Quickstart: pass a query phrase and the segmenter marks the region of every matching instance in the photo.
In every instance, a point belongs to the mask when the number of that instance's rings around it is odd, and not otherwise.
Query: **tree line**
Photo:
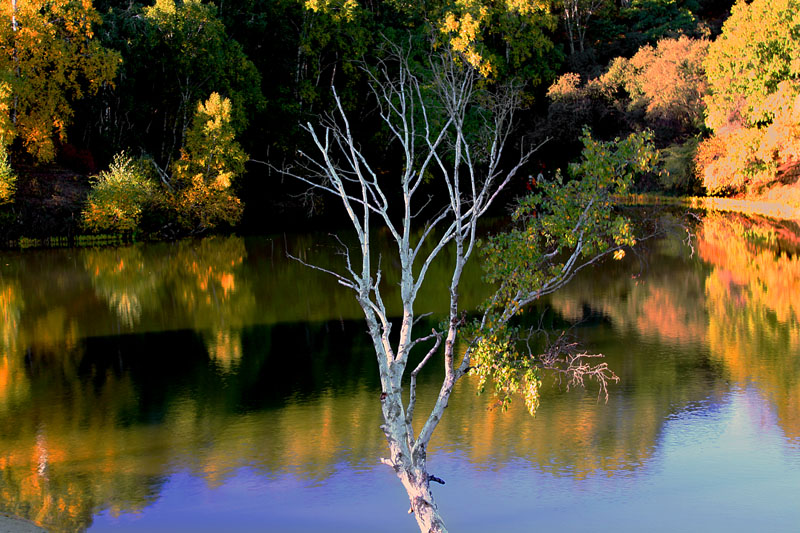
[[[154,4],[108,0],[15,0],[0,7],[4,23],[0,29],[0,203],[13,202],[17,176],[29,167],[57,161],[93,177],[81,218],[83,231],[141,231],[169,236],[196,233],[258,220],[265,204],[273,211],[318,208],[318,199],[284,183],[260,161],[278,168],[310,145],[300,125],[334,107],[330,87],[335,86],[345,109],[358,117],[358,129],[373,141],[374,157],[385,158],[383,172],[392,172],[386,134],[369,99],[368,80],[356,62],[373,60],[383,40],[451,50],[480,73],[483,84],[496,86],[514,80],[524,85],[520,106],[525,110],[516,136],[550,141],[552,148],[532,162],[533,172],[564,167],[580,154],[583,125],[588,125],[596,137],[606,140],[652,129],[663,171],[640,180],[639,186],[688,193],[733,194],[769,184],[791,172],[796,158],[797,1],[728,3],[722,0],[478,0],[410,2],[391,0],[234,0],[217,4],[195,0],[157,0]],[[758,30],[766,19],[770,31]]]

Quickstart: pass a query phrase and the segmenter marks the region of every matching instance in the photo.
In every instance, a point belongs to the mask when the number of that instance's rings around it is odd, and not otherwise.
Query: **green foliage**
[[[559,174],[554,180],[538,182],[538,191],[521,199],[513,214],[515,228],[490,238],[482,249],[487,281],[499,285],[498,290],[488,303],[488,318],[482,325],[474,324],[467,335],[477,344],[473,363],[483,385],[490,379],[505,406],[513,393],[521,393],[529,410],[533,413],[538,405],[538,361],[536,357],[518,350],[519,331],[508,325],[510,318],[521,312],[525,304],[567,282],[579,260],[590,261],[612,252],[617,260],[625,255],[622,247],[635,245],[636,240],[629,220],[615,209],[615,197],[628,191],[637,176],[653,170],[659,155],[652,144],[652,133],[644,132],[630,135],[627,139],[604,142],[593,139],[587,129],[582,138],[584,149],[580,161],[572,164],[569,169],[572,179],[565,182]]]
[[[158,0],[152,7],[133,4],[111,10],[104,15],[103,38],[107,45],[120,51],[124,61],[120,74],[121,81],[114,91],[107,92],[101,105],[107,109],[107,118],[103,123],[103,135],[113,142],[115,151],[120,146],[136,147],[151,155],[160,165],[167,166],[183,146],[197,102],[214,92],[224,95],[233,102],[231,119],[238,132],[247,127],[249,120],[264,104],[259,73],[244,52],[240,44],[227,33],[214,5],[196,0],[177,2],[173,0]]]
[[[557,17],[551,13],[548,5],[535,0],[511,0],[504,2],[496,2],[489,0],[463,0],[454,4],[447,2],[436,3],[432,13],[434,24],[445,42],[485,77],[501,80],[516,77],[530,81],[534,86],[554,78],[556,69],[562,58],[561,53],[555,46],[550,36],[557,26]]]
[[[115,156],[108,170],[100,173],[94,180],[82,215],[84,227],[92,231],[108,231],[131,232],[137,229],[143,212],[152,201],[157,188],[149,177],[144,162],[135,160],[123,152]]]
[[[0,142],[0,205],[12,202],[16,188],[16,184],[17,176],[10,164],[6,147]]]
[[[478,378],[478,393],[484,393],[488,381],[494,384],[494,392],[504,411],[510,406],[513,395],[521,395],[530,415],[534,415],[539,407],[541,379],[537,358],[524,356],[517,347],[519,329],[510,327],[503,327],[481,336],[472,352],[471,363]],[[476,330],[466,332],[468,337],[476,337]]]
[[[665,190],[692,195],[697,195],[701,193],[702,186],[697,178],[695,170],[695,160],[700,139],[695,136],[682,143],[676,143],[660,150],[660,163],[664,171],[659,177],[660,184]]]
[[[674,39],[681,36],[696,37],[707,37],[708,31],[704,23],[700,22],[697,15],[705,8],[694,0],[632,0],[632,1],[612,3],[607,9],[599,13],[591,28],[592,41],[597,48],[599,57],[630,57],[640,48],[645,45],[653,45],[660,39]]]
[[[686,35],[692,33],[697,23],[696,18],[693,13],[699,6],[694,2],[680,2],[676,0],[633,0],[621,13],[633,30],[632,34],[644,41],[650,43],[663,38],[674,38],[680,35]]]
[[[625,139],[606,142],[594,140],[586,129],[582,138],[584,146],[580,162],[570,164],[569,173],[573,179],[566,181],[558,173],[554,180],[537,183],[539,191],[521,199],[513,214],[513,219],[520,227],[492,238],[486,245],[487,281],[502,284],[500,299],[505,305],[520,289],[540,286],[558,274],[564,266],[553,259],[553,252],[573,249],[580,239],[583,258],[605,252],[610,246],[634,244],[630,226],[625,217],[615,213],[614,197],[627,192],[632,185],[635,177],[649,171],[654,167],[658,154],[652,145],[652,133],[646,132],[631,135]]]

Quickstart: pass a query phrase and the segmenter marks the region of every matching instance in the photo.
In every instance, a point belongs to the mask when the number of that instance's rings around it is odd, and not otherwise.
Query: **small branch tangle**
[[[542,328],[530,331],[529,336],[525,339],[528,353],[540,362],[540,367],[550,371],[558,384],[566,383],[566,390],[575,387],[585,387],[585,379],[594,380],[599,386],[598,401],[602,395],[607,402],[609,398],[608,389],[608,382],[619,382],[619,378],[613,371],[606,362],[595,363],[595,360],[603,358],[603,354],[591,354],[582,349],[581,344],[575,337],[566,331],[562,331],[555,340],[550,341],[550,333]],[[543,351],[534,356],[536,352],[532,349],[531,339],[536,336],[544,336],[545,347]]]

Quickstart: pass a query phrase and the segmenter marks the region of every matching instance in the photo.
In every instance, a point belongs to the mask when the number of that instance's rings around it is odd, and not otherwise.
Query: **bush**
[[[693,137],[683,143],[672,144],[660,151],[660,163],[665,172],[659,174],[659,182],[663,189],[680,193],[695,195],[702,193],[702,184],[697,178],[695,161],[698,149],[699,137]]]
[[[146,166],[140,161],[135,160],[125,153],[115,155],[108,171],[103,171],[95,178],[82,215],[84,227],[93,231],[109,231],[130,232],[136,230],[143,212],[152,201],[156,187],[148,174]]]
[[[709,40],[681,37],[677,39],[663,39],[654,46],[643,46],[631,59],[617,58],[612,61],[607,72],[601,79],[602,84],[611,90],[621,88],[629,95],[628,112],[634,115],[643,114],[650,127],[665,129],[670,137],[698,130],[703,124],[705,106],[703,100],[707,86],[703,62],[708,52]]]

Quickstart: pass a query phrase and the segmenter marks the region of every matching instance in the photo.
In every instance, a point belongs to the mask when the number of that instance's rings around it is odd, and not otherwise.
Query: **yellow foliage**
[[[337,20],[343,20],[351,23],[355,18],[360,7],[356,0],[305,0],[303,4],[306,9],[316,12],[322,12],[330,15]]]
[[[464,60],[479,72],[482,76],[487,77],[493,73],[493,67],[489,58],[483,56],[480,50],[480,34],[483,26],[489,19],[489,9],[478,0],[458,0],[454,11],[447,12],[440,26],[440,30],[446,37],[452,49],[462,56]]]
[[[756,108],[759,115],[769,118],[770,122],[749,127],[742,125],[730,124],[718,130],[715,136],[703,142],[698,148],[697,169],[709,193],[714,194],[727,190],[732,192],[753,189],[771,182],[780,177],[780,172],[797,165],[800,160],[800,83],[793,80],[785,80],[778,84],[776,91],[771,94]]]
[[[55,157],[54,134],[63,140],[73,113],[72,102],[96,91],[114,78],[119,59],[116,53],[102,48],[94,38],[92,26],[102,21],[89,1],[51,0],[18,0],[0,4],[0,69],[8,85],[0,88],[0,132],[4,143],[11,143],[16,136],[20,136],[27,151],[39,161],[49,161]]]
[[[136,231],[143,210],[151,200],[155,191],[155,186],[148,177],[144,165],[121,152],[115,156],[109,170],[101,172],[99,176],[95,177],[82,216],[84,226],[94,231]]]
[[[761,139],[761,135],[757,129],[740,128],[731,128],[724,132],[709,138],[699,144],[695,161],[699,175],[708,193],[713,195],[744,190],[750,182],[750,175],[745,171],[757,164],[756,155]]]
[[[725,154],[715,159],[710,167],[701,164],[698,169],[711,186],[716,189],[721,184],[731,190],[752,189],[779,178],[782,171],[797,164],[800,153],[800,74],[800,42],[796,29],[800,23],[800,2],[796,0],[754,0],[748,3],[740,0],[735,4],[719,38],[710,46],[705,65],[711,90],[706,97],[708,112],[706,123],[719,139],[713,142],[726,149],[716,151]],[[732,183],[726,183],[724,171],[736,177]],[[733,140],[734,147],[726,147]]]
[[[8,159],[8,155],[6,151],[6,147],[0,141],[0,205],[13,201],[13,197],[16,189],[16,175],[10,165]]]
[[[231,191],[232,182],[242,173],[247,156],[235,140],[235,132],[231,124],[231,101],[213,92],[207,100],[198,104],[192,128],[187,133],[186,147],[181,151],[181,158],[173,164],[173,179],[176,189],[172,202],[182,226],[192,230],[202,230],[211,228],[222,222],[232,224],[239,220],[242,210],[242,203]]]

